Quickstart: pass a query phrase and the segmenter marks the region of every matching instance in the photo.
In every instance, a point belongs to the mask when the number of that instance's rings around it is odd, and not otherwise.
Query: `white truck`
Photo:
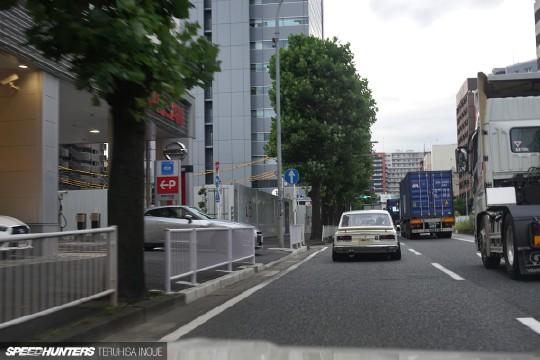
[[[472,178],[473,210],[475,221],[475,240],[485,268],[497,268],[504,257],[506,270],[512,278],[516,279],[529,274],[540,274],[540,73],[501,75],[487,75],[478,73],[478,89],[475,95],[476,119],[475,131],[469,139],[468,146],[457,148],[456,159],[459,171],[470,173]]]

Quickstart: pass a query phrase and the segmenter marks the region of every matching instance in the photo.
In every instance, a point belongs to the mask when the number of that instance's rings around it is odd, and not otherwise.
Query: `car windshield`
[[[214,219],[214,218],[207,214],[203,212],[199,209],[194,207],[188,207],[186,208],[196,216],[201,219],[205,220],[209,220]]]
[[[369,226],[391,226],[391,220],[387,214],[375,213],[360,213],[356,214],[344,214],[341,221],[340,226],[341,227]]]
[[[522,153],[535,152],[540,152],[540,127],[521,127],[511,129],[510,134],[512,152]]]

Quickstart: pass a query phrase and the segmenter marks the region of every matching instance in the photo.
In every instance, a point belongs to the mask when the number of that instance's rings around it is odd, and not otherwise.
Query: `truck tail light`
[[[445,216],[443,217],[442,218],[442,222],[445,223],[449,223],[453,224],[455,222],[455,218],[452,216]]]
[[[393,234],[389,234],[387,235],[381,235],[379,236],[379,240],[395,240],[395,236]]]
[[[341,236],[337,236],[337,241],[352,241],[352,237],[349,235],[339,235]]]
[[[531,234],[531,245],[534,247],[540,247],[540,221],[536,217],[533,222],[530,224]]]

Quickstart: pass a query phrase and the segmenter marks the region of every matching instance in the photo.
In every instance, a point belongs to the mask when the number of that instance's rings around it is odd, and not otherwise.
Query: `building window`
[[[268,72],[269,67],[268,69],[269,64],[267,63],[252,63],[251,66],[251,71],[258,72]]]
[[[308,25],[308,17],[291,17],[287,18],[280,18],[279,23],[280,27],[300,26],[304,25]],[[256,28],[271,28],[275,27],[275,19],[250,19],[250,26]]]
[[[266,95],[269,93],[270,87],[271,86],[252,86],[251,89],[251,95]]]
[[[252,116],[252,118],[271,118],[275,116],[275,112],[274,112],[273,108],[265,108],[261,109],[251,110]]]
[[[270,135],[270,133],[264,133],[260,132],[262,133],[252,133],[252,141],[265,142],[269,141]]]
[[[273,49],[274,47],[273,40],[263,40],[261,41],[254,41],[250,42],[250,49],[253,50],[262,50]],[[280,39],[280,47],[284,47],[288,46],[288,40],[286,39]]]

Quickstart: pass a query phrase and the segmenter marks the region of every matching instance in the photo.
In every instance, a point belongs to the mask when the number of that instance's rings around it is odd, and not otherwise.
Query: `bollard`
[[[101,226],[101,214],[99,213],[91,213],[90,215],[91,227],[93,229],[102,227]]]
[[[77,229],[80,230],[85,230],[87,227],[87,217],[86,213],[77,213],[76,216]]]

